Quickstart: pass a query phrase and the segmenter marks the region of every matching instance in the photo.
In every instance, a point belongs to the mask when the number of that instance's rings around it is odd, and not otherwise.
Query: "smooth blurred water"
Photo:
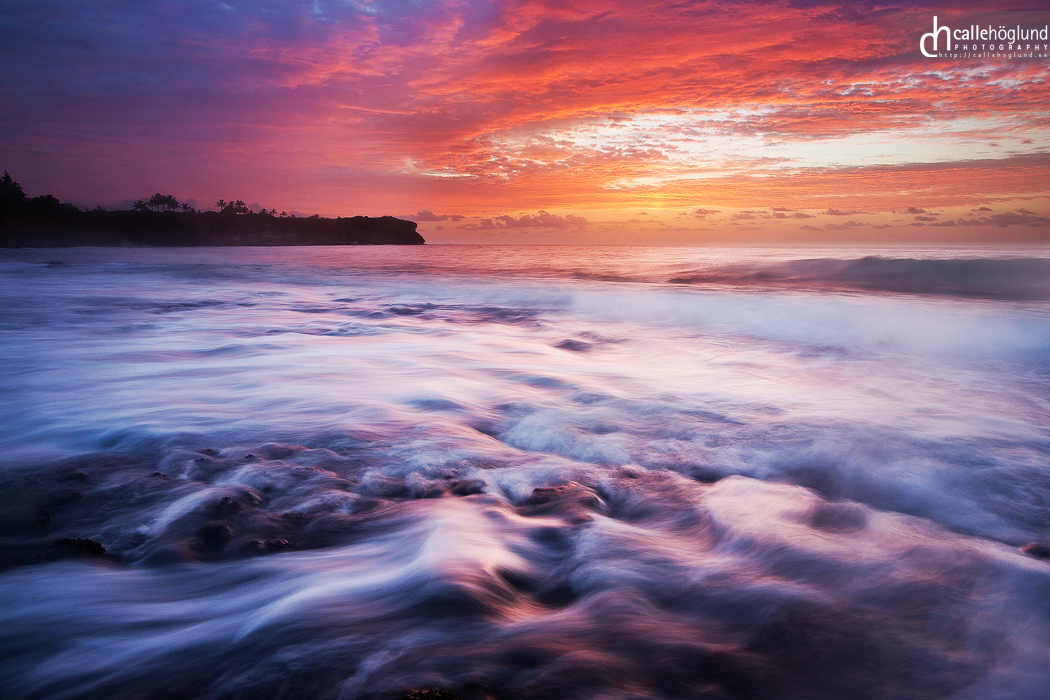
[[[397,698],[414,687],[441,686],[473,698],[1043,698],[1050,680],[1050,563],[1018,551],[1026,542],[1050,543],[1050,254],[1045,250],[918,249],[906,250],[423,246],[419,247],[17,250],[0,252],[0,683],[14,698]],[[99,540],[109,557],[58,559],[50,545],[63,537]]]

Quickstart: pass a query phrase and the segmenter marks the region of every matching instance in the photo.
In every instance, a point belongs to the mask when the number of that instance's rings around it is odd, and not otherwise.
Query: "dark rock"
[[[362,485],[362,494],[382,498],[402,498],[409,495],[409,488],[405,481],[401,479],[384,475],[375,474]]]
[[[289,548],[289,541],[285,539],[269,539],[265,540],[253,540],[246,543],[247,551],[252,552],[273,552],[285,550]]]
[[[422,499],[429,498],[439,498],[445,494],[443,485],[436,483],[424,483],[418,484],[411,487],[408,492],[408,496],[412,498]]]
[[[570,482],[561,485],[537,487],[521,506],[520,513],[529,516],[557,516],[566,523],[577,524],[590,521],[592,517],[591,512],[604,512],[606,508],[604,502],[592,489],[575,482]]]
[[[582,341],[570,339],[566,339],[554,346],[554,347],[575,352],[586,352],[592,349],[592,344]]]
[[[98,557],[106,555],[106,549],[103,544],[95,540],[80,538],[64,538],[57,541],[49,548],[48,553],[50,558],[67,558],[83,556],[94,556]]]
[[[229,542],[233,536],[232,529],[227,523],[221,522],[210,522],[202,526],[197,530],[196,535],[204,548],[214,551],[222,550]]]
[[[198,555],[189,544],[180,542],[159,545],[154,548],[136,563],[148,566],[157,566],[162,567],[197,560]]]
[[[1020,547],[1022,552],[1030,556],[1041,559],[1050,559],[1050,546],[1041,543],[1033,542]]]
[[[407,695],[401,700],[460,700],[458,695],[451,691],[433,688],[418,690]]]
[[[534,488],[529,498],[525,501],[525,505],[536,505],[545,504],[562,497],[576,495],[580,493],[590,493],[587,489],[576,482],[567,482],[569,483],[553,486],[543,486]]]
[[[83,493],[77,489],[60,489],[49,492],[47,501],[49,505],[56,506],[64,506],[75,502],[83,498]]]
[[[459,496],[463,496],[483,493],[485,489],[485,482],[480,479],[457,479],[449,482],[449,491],[453,494]]]
[[[413,306],[390,306],[389,309],[390,313],[401,316],[416,316],[424,314],[427,309]]]
[[[239,513],[243,510],[243,506],[240,502],[229,496],[224,496],[214,506],[212,510],[217,517],[225,517]]]
[[[286,527],[297,528],[304,527],[310,520],[310,516],[304,513],[292,511],[288,511],[281,514],[280,518]]]
[[[713,468],[705,466],[700,466],[690,470],[690,476],[699,482],[707,484],[714,483],[724,478],[724,475]]]
[[[534,505],[546,503],[552,500],[558,496],[560,491],[558,487],[536,487],[525,502],[525,505]]]
[[[137,695],[134,700],[196,700],[204,695],[203,689],[199,688],[189,688],[191,689],[172,691],[159,691],[145,695]]]
[[[852,532],[865,528],[868,519],[862,505],[850,503],[836,503],[822,502],[815,505],[811,514],[811,525],[815,528],[831,532],[840,532],[845,533]]]

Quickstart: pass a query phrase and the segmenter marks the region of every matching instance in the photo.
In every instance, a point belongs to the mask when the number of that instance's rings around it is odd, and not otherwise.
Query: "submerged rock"
[[[458,695],[448,690],[432,688],[428,688],[411,693],[405,696],[402,700],[460,700]]]
[[[47,529],[51,526],[51,516],[48,510],[44,509],[38,509],[34,515],[34,521],[40,528]]]
[[[1041,559],[1050,559],[1050,546],[1036,542],[1031,542],[1020,548],[1022,552],[1030,556]]]
[[[57,541],[49,548],[48,553],[50,558],[66,558],[82,556],[106,556],[106,548],[101,542],[89,539],[81,538],[64,538]]]
[[[224,496],[211,508],[217,517],[224,517],[234,515],[242,511],[244,506],[234,498],[228,496]]]
[[[474,478],[462,478],[449,481],[449,490],[453,495],[462,496],[484,493],[486,484],[483,480]]]
[[[221,551],[229,542],[233,536],[232,530],[228,523],[221,522],[211,522],[202,526],[197,530],[196,534],[202,547],[208,550],[215,551]]]
[[[554,347],[575,352],[586,352],[592,349],[592,345],[586,342],[572,339],[565,339],[554,346]]]

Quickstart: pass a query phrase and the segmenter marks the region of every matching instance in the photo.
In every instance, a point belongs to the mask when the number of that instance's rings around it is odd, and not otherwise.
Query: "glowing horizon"
[[[0,169],[9,170],[31,196],[47,192],[82,206],[120,206],[159,190],[207,208],[220,197],[301,213],[393,215],[415,219],[429,242],[554,242],[697,243],[716,241],[1050,242],[1050,100],[1047,58],[924,58],[918,45],[936,13],[943,23],[968,26],[972,17],[1002,17],[1042,25],[1050,12],[1017,12],[1004,3],[980,3],[963,14],[915,6],[792,3],[456,2],[185,2],[119,8],[103,2],[14,4],[0,27],[7,76],[0,83]]]

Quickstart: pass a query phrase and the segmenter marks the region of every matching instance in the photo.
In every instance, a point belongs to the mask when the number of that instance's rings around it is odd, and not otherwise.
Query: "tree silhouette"
[[[132,210],[142,212],[147,211],[148,205],[146,201],[140,199],[135,202],[132,206]]]
[[[9,173],[5,170],[3,177],[0,180],[0,208],[4,209],[13,208],[18,206],[25,202],[26,196],[20,184],[12,179]]]
[[[62,203],[58,198],[50,194],[46,194],[35,197],[28,200],[30,206],[38,211],[45,212],[54,213],[58,211],[62,208]]]
[[[155,193],[146,203],[148,207],[156,211],[174,211],[179,205],[177,198],[172,195],[163,195],[159,193]]]
[[[216,202],[216,207],[220,209],[220,213],[229,215],[240,214],[247,214],[251,212],[243,200],[228,201],[221,199]]]

